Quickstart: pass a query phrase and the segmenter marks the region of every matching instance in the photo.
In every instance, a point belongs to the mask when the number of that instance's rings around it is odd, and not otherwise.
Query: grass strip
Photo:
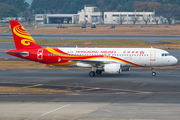
[[[162,42],[167,43],[180,45],[180,40],[159,40],[159,42]]]
[[[58,90],[50,89],[46,89],[32,88],[28,88],[14,87],[1,87],[0,85],[0,94],[9,94],[7,95],[14,94],[51,94],[62,93],[66,93],[70,91],[62,90]]]

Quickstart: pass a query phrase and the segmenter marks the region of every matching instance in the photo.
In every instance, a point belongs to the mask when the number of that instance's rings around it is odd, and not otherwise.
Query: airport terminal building
[[[102,21],[102,12],[100,12],[100,10],[96,7],[86,7],[85,5],[84,9],[83,9],[76,14],[35,14],[35,24],[84,24],[82,23],[90,24],[94,23],[96,24],[100,24]]]
[[[156,21],[154,20],[155,14],[155,12],[104,12],[104,24],[134,24],[135,21],[135,24],[146,24],[145,20],[146,22],[147,20],[147,24],[156,24]]]
[[[102,13],[97,7],[90,7],[84,6],[84,9],[83,9],[76,14],[35,14],[35,24],[85,24],[83,23],[88,24],[158,24],[167,23],[167,19],[161,16],[162,17],[156,17],[155,15],[155,11],[153,12],[106,12]]]
[[[103,22],[102,19],[102,12],[100,12],[100,10],[96,7],[86,7],[85,5],[84,9],[83,9],[80,11],[78,11],[79,19],[79,24],[85,23],[88,24],[101,24]]]

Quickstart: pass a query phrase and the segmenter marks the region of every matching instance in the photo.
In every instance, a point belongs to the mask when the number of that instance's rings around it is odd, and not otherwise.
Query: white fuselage
[[[101,61],[110,61],[118,63],[122,65],[122,66],[133,67],[139,66],[140,67],[150,67],[169,66],[174,65],[177,63],[177,59],[173,56],[170,55],[167,51],[159,49],[149,48],[59,48],[59,50],[74,56],[101,56],[99,57],[95,57],[90,60]],[[82,66],[83,68],[83,65]]]

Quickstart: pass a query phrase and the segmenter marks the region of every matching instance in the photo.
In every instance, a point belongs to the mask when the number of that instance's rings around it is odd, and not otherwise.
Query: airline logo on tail
[[[10,20],[11,29],[13,34],[14,40],[16,47],[16,49],[20,49],[33,48],[43,48],[37,44],[29,34],[19,22],[20,21],[14,20]]]
[[[32,38],[26,31],[23,26],[19,25],[16,25],[13,29],[14,34],[18,35],[17,36],[22,38],[21,43],[23,45],[28,46],[32,43],[37,44]]]

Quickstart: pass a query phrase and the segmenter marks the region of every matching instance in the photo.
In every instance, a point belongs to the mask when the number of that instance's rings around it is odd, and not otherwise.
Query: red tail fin
[[[41,46],[39,46],[29,34],[19,22],[20,21],[14,20],[10,20],[9,23],[10,21],[11,28],[13,35],[16,48],[17,49],[33,48],[41,48]]]

